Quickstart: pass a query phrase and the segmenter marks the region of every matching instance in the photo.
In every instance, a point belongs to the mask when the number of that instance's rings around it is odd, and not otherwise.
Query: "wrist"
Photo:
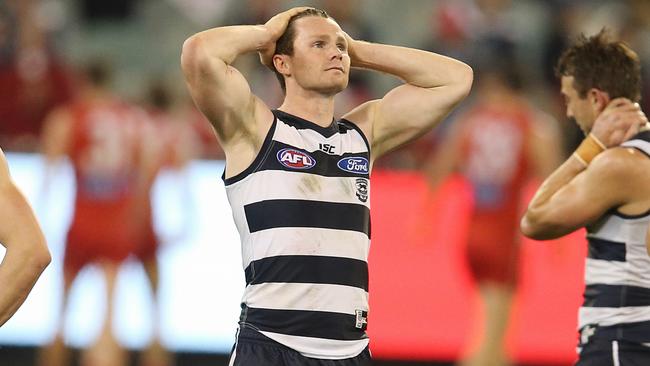
[[[348,42],[348,56],[350,57],[350,61],[351,67],[368,69],[372,69],[373,62],[371,62],[372,57],[373,53],[371,43],[364,41],[349,39]]]
[[[273,30],[269,28],[265,25],[256,25],[255,27],[259,34],[258,45],[256,49],[258,51],[265,49],[272,45],[274,45],[277,40],[281,35],[277,35]]]
[[[583,166],[587,167],[589,164],[595,157],[606,149],[606,146],[594,135],[591,132],[582,142],[573,154],[573,157],[577,159]]]

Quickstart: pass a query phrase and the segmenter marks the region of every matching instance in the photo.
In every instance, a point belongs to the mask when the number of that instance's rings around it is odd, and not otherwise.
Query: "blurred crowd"
[[[78,110],[109,109],[111,114],[144,120],[136,138],[128,128],[121,132],[146,150],[148,139],[167,144],[152,148],[167,152],[186,144],[174,157],[149,161],[151,167],[133,167],[135,160],[124,154],[124,143],[110,145],[115,156],[97,155],[100,166],[116,174],[109,177],[93,164],[89,170],[85,193],[105,202],[108,188],[122,195],[127,175],[143,197],[124,197],[118,218],[125,222],[139,213],[140,233],[152,231],[150,212],[132,212],[132,202],[148,208],[152,177],[163,167],[182,167],[190,158],[225,159],[210,125],[192,103],[180,73],[180,52],[183,40],[197,32],[210,27],[239,24],[262,24],[278,12],[298,4],[324,8],[352,38],[426,49],[454,57],[472,66],[475,73],[474,89],[464,104],[437,129],[419,140],[378,160],[376,168],[419,170],[428,173],[429,183],[435,189],[447,175],[460,171],[474,186],[476,211],[472,222],[474,233],[502,235],[494,243],[508,243],[510,250],[502,273],[490,267],[496,260],[478,251],[468,260],[480,285],[497,282],[498,286],[481,286],[488,319],[499,320],[485,325],[488,338],[503,342],[507,318],[516,282],[516,263],[518,259],[518,221],[520,197],[527,179],[545,177],[583,138],[577,127],[566,118],[554,66],[563,49],[580,34],[592,35],[607,27],[614,37],[624,40],[639,54],[642,64],[644,96],[650,88],[647,65],[650,60],[650,0],[361,0],[0,0],[0,147],[6,151],[41,152],[51,159],[68,154],[74,161],[74,152],[83,143],[68,145],[70,151],[57,147],[61,134],[57,112],[66,107],[72,119],[91,120]],[[367,100],[380,97],[400,81],[361,71],[353,71],[348,88],[337,96],[336,117]],[[236,60],[236,66],[246,77],[255,93],[274,108],[284,99],[274,74],[260,64],[256,54]],[[154,296],[158,285],[154,247],[143,260]],[[61,355],[62,340],[57,338],[43,353],[41,363],[52,365]],[[480,348],[475,358],[503,360],[499,345]],[[72,264],[64,279],[67,292],[80,266],[92,261],[85,258]],[[108,329],[103,349],[117,346]],[[95,84],[99,71],[102,90],[89,92],[89,84]],[[113,258],[117,264],[134,251],[127,249]],[[470,236],[467,247],[486,247]],[[116,270],[107,266],[105,272],[110,284]],[[96,223],[85,225],[101,238]],[[146,164],[147,151],[134,151]],[[79,157],[80,169],[92,164]],[[650,102],[642,98],[642,108],[647,112]],[[107,141],[111,134],[103,130],[100,137]],[[149,348],[159,352],[158,339]],[[98,350],[89,357],[105,358]],[[151,357],[169,358],[163,351]],[[498,149],[486,153],[483,145]],[[82,136],[85,142],[98,136]],[[117,165],[120,156],[125,167]]]
[[[110,2],[57,0],[5,0],[0,5],[0,146],[9,151],[40,151],[39,139],[45,117],[54,107],[72,101],[78,95],[80,70],[87,60],[101,58],[113,67],[115,76],[113,91],[131,103],[150,109],[151,90],[155,88],[169,100],[166,112],[175,119],[191,124],[200,138],[200,154],[203,158],[222,159],[223,155],[208,124],[196,110],[187,94],[178,65],[182,41],[193,33],[214,26],[233,24],[261,24],[282,9],[295,5],[311,5],[326,9],[353,38],[419,47],[461,59],[473,67],[479,83],[484,70],[505,64],[520,71],[520,94],[533,105],[553,117],[565,132],[567,149],[580,140],[579,132],[565,120],[554,73],[554,63],[564,46],[581,33],[592,34],[605,27],[632,46],[646,63],[650,60],[650,2],[639,0],[517,0],[411,0],[400,3],[388,0],[323,0],[315,1],[261,0],[226,0],[214,1],[192,0],[123,0]],[[382,96],[396,81],[359,71],[352,74],[349,88],[338,97],[337,114],[341,114],[361,101]],[[380,160],[378,166],[400,169],[419,169],[428,160],[450,123],[417,142]],[[272,73],[262,67],[254,54],[238,61],[237,66],[248,78],[255,93],[272,106],[278,106],[282,95]],[[471,95],[458,115],[474,103]],[[646,76],[644,90],[650,86]]]

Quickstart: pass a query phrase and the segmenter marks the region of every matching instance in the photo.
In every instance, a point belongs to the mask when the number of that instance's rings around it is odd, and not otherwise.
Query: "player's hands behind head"
[[[639,132],[640,128],[647,124],[648,120],[638,104],[632,102],[626,98],[617,98],[612,100],[597,118],[593,125],[591,132],[595,137],[607,147],[611,147],[619,145]]]
[[[269,33],[270,37],[270,42],[262,48],[258,50],[261,63],[270,68],[273,69],[273,55],[275,54],[276,42],[284,33],[291,18],[301,12],[310,8],[311,7],[295,7],[286,11],[285,11],[274,16],[265,23],[264,26]]]

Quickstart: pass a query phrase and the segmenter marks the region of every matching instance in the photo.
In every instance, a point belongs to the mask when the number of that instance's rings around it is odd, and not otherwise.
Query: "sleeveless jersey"
[[[245,171],[233,177],[225,179],[226,191],[241,240],[246,286],[243,297],[240,325],[255,329],[268,337],[309,357],[324,359],[342,359],[355,356],[363,351],[368,344],[366,332],[368,304],[368,256],[370,241],[370,227],[369,144],[359,128],[347,120],[334,121],[327,129],[293,115],[275,110],[273,123],[257,157]]]
[[[611,340],[620,340],[641,343],[650,343],[650,258],[646,251],[646,233],[650,220],[650,212],[635,216],[627,216],[613,209],[594,224],[587,227],[587,237],[589,246],[585,269],[585,284],[584,301],[579,311],[579,326],[582,343],[587,343],[589,337],[595,333],[600,338]],[[650,132],[643,132],[622,144],[622,147],[635,148],[650,156]]]

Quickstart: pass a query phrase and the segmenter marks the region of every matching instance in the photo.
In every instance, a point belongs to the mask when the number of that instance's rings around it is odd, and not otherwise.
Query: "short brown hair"
[[[295,21],[301,18],[311,16],[316,16],[326,18],[332,18],[323,10],[314,8],[310,8],[296,14],[290,18],[287,27],[285,31],[276,42],[275,54],[279,54],[292,56],[294,51],[294,42],[296,34],[295,28],[293,25]],[[286,92],[286,84],[283,75],[276,70],[274,64],[271,62],[270,68],[274,71],[283,91]]]
[[[563,52],[554,71],[558,77],[565,76],[574,76],[574,87],[581,98],[586,97],[588,91],[593,87],[608,93],[611,98],[625,97],[633,101],[639,101],[641,96],[641,80],[640,63],[638,55],[623,42],[610,40],[609,33],[605,28],[597,34],[588,38],[582,34],[575,44]]]

